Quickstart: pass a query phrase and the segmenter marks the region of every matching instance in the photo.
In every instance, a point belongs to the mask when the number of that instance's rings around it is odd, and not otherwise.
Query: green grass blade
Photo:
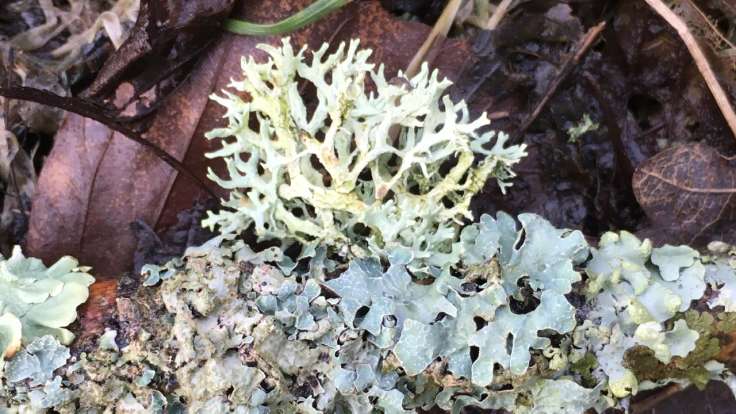
[[[258,24],[235,19],[227,19],[224,26],[225,30],[242,35],[260,36],[277,35],[292,32],[316,21],[352,1],[353,0],[317,0],[302,10],[287,18],[276,23],[266,24]]]

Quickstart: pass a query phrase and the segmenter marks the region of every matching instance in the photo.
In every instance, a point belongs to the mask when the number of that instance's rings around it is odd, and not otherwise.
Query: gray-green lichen
[[[222,148],[207,156],[224,158],[228,177],[222,178],[210,171],[209,177],[231,193],[221,212],[210,214],[203,224],[218,228],[226,236],[240,233],[251,226],[260,240],[278,240],[284,248],[298,241],[307,257],[316,246],[326,247],[341,255],[386,257],[388,252],[401,251],[410,257],[410,268],[427,274],[430,267],[446,268],[453,265],[457,256],[452,249],[461,221],[472,217],[468,206],[473,195],[482,189],[488,177],[495,177],[502,191],[514,175],[511,169],[525,154],[524,145],[506,146],[507,135],[479,131],[490,122],[485,114],[471,122],[465,102],[454,103],[444,94],[451,82],[439,79],[437,71],[430,73],[426,65],[413,79],[399,73],[398,82],[385,80],[382,67],[377,70],[367,61],[372,51],[358,49],[358,40],[340,45],[335,53],[327,56],[328,44],[313,52],[309,62],[305,57],[305,48],[295,54],[287,38],[281,47],[260,46],[268,55],[268,62],[257,64],[253,58],[243,59],[244,79],[231,82],[231,88],[252,98],[247,102],[229,91],[213,98],[225,107],[228,126],[210,131],[207,138],[222,138]],[[300,93],[300,81],[315,86],[317,107],[309,111]],[[367,92],[367,83],[375,84],[375,92]],[[259,127],[251,130],[250,121],[257,120]]]
[[[0,410],[4,405],[9,410],[27,409],[32,412],[63,405],[73,398],[71,391],[64,386],[58,371],[67,364],[70,354],[68,346],[75,337],[66,327],[77,319],[76,308],[87,300],[89,293],[88,288],[94,281],[93,277],[71,257],[64,257],[48,268],[38,259],[25,257],[17,246],[8,259],[0,257],[0,332],[2,382],[0,393]]]
[[[29,344],[33,339],[47,335],[51,335],[67,346],[75,337],[66,327],[76,319],[76,307],[88,300],[88,287],[94,282],[94,278],[87,273],[88,269],[80,267],[74,258],[64,257],[48,268],[38,259],[25,257],[22,253],[20,247],[16,247],[9,258],[0,257],[0,341],[3,357],[7,358],[15,354],[22,344]]]
[[[592,250],[592,257],[585,267],[589,277],[586,288],[588,303],[585,308],[587,320],[576,329],[575,342],[578,347],[595,355],[598,365],[598,377],[607,378],[609,389],[614,396],[622,398],[635,393],[641,388],[650,388],[673,381],[704,386],[708,380],[727,378],[732,374],[715,360],[721,347],[710,331],[706,331],[700,317],[695,317],[691,305],[704,296],[708,284],[711,289],[711,306],[732,301],[732,292],[716,284],[717,277],[707,276],[720,272],[722,278],[733,277],[734,269],[726,265],[725,260],[701,256],[697,251],[685,246],[665,246],[654,249],[648,240],[641,241],[629,232],[606,233],[601,239],[598,248]],[[704,313],[702,318],[713,318],[710,314]]]
[[[210,214],[204,224],[219,227],[222,234],[167,264],[145,266],[142,285],[133,297],[118,297],[115,326],[100,336],[97,348],[72,357],[57,330],[43,330],[5,365],[1,398],[10,411],[194,413],[406,413],[438,407],[456,414],[471,406],[523,414],[573,413],[625,406],[631,394],[671,382],[701,386],[711,379],[724,380],[736,389],[736,378],[720,359],[729,334],[736,329],[736,273],[733,247],[717,244],[709,257],[683,245],[657,247],[626,232],[606,233],[593,248],[579,231],[558,229],[536,214],[481,216],[478,222],[463,226],[470,199],[489,177],[496,177],[502,190],[512,175],[510,168],[523,156],[524,146],[504,147],[506,137],[499,135],[491,149],[484,148],[496,135],[477,131],[488,122],[484,117],[470,123],[465,104],[440,98],[449,84],[424,70],[415,78],[390,83],[366,61],[370,52],[358,50],[356,41],[325,58],[326,47],[314,52],[310,64],[285,41],[281,48],[265,46],[268,62],[243,61],[244,78],[231,86],[253,98],[248,103],[231,93],[215,98],[225,106],[229,126],[208,134],[223,139],[223,148],[209,156],[225,158],[229,178],[210,177],[233,192],[223,211]],[[47,269],[30,259],[27,266],[0,266],[0,275],[43,274],[44,281],[63,275],[62,286],[92,282],[67,261]],[[0,319],[0,345],[18,347],[18,320],[2,315]],[[251,226],[262,240],[280,240],[281,245],[255,251],[236,236]],[[317,103],[310,116],[296,86],[299,79],[316,85]],[[285,250],[296,243],[302,250],[290,256]],[[707,303],[711,309],[693,309],[693,302]],[[377,92],[366,94],[368,76]],[[58,323],[30,321],[59,329]],[[251,115],[258,121],[258,130],[251,129]],[[45,315],[54,315],[57,307],[46,307]],[[40,286],[59,286],[54,280]]]
[[[456,249],[459,253],[458,275],[443,274],[420,283],[411,276],[406,256],[391,253],[388,264],[373,258],[353,259],[344,272],[330,278],[310,267],[296,269],[288,275],[256,254],[256,263],[240,260],[241,244],[217,239],[164,266],[167,276],[154,287],[141,287],[135,297],[118,299],[120,331],[106,330],[97,349],[65,362],[70,355],[51,346],[42,362],[30,377],[6,368],[6,379],[24,378],[14,392],[15,404],[73,412],[131,412],[356,413],[404,413],[437,407],[457,413],[469,406],[523,413],[579,413],[619,406],[634,392],[673,381],[700,385],[712,379],[732,380],[730,372],[718,359],[727,333],[736,328],[734,314],[691,311],[690,298],[703,295],[706,273],[723,259],[705,258],[686,249],[655,248],[627,233],[608,234],[592,249],[579,232],[556,229],[540,217],[528,214],[515,218],[500,212],[497,217],[485,216],[462,231]],[[678,306],[651,302],[652,291]],[[487,249],[482,249],[470,235],[482,235]],[[686,259],[662,261],[652,258],[673,255]],[[30,346],[17,356],[39,354]],[[724,293],[711,284],[715,297]]]

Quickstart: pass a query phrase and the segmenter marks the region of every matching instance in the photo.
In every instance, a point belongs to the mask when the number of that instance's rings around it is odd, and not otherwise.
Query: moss
[[[637,346],[627,350],[625,357],[625,366],[633,371],[639,381],[647,380],[656,381],[668,378],[676,378],[687,379],[702,390],[713,375],[704,367],[707,362],[717,359],[723,347],[729,340],[727,334],[734,331],[736,327],[736,313],[722,313],[714,315],[707,312],[699,312],[695,310],[690,310],[677,316],[673,320],[685,319],[689,328],[697,331],[699,335],[695,349],[684,358],[674,357],[669,364],[664,364],[656,359],[652,350],[642,346]]]
[[[570,367],[572,371],[580,376],[582,385],[588,388],[594,387],[598,381],[593,375],[594,369],[598,367],[598,361],[593,353],[587,352],[583,357],[576,361],[571,363]]]

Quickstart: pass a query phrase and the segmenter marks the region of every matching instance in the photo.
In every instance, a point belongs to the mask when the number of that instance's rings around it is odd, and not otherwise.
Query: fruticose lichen
[[[221,178],[211,171],[209,176],[221,186],[232,191],[221,212],[212,214],[203,222],[227,235],[239,234],[250,227],[261,240],[279,240],[283,249],[296,242],[301,243],[305,257],[317,246],[327,247],[342,255],[387,257],[388,252],[403,251],[410,256],[410,268],[427,273],[430,267],[447,268],[458,259],[452,248],[462,220],[471,218],[469,202],[490,176],[495,178],[502,191],[509,185],[513,167],[525,154],[525,145],[506,146],[508,135],[479,131],[490,122],[485,114],[471,122],[466,103],[454,103],[444,94],[451,82],[439,79],[437,71],[430,73],[426,65],[411,79],[402,74],[390,82],[368,61],[371,51],[358,49],[358,40],[340,45],[335,53],[326,56],[328,44],[313,52],[309,63],[305,57],[306,47],[295,54],[287,38],[281,48],[261,44],[269,60],[259,64],[251,57],[242,61],[244,79],[230,83],[235,92],[212,97],[225,107],[228,126],[210,131],[207,138],[222,138],[222,148],[207,156],[224,158],[228,177]],[[316,102],[304,101],[301,92],[307,86],[316,89]],[[247,93],[251,100],[245,101],[235,93]],[[369,84],[374,86],[374,92],[368,92]],[[250,126],[257,119],[257,129]]]
[[[723,380],[736,389],[736,381],[721,353],[736,325],[736,274],[733,248],[719,243],[708,257],[686,246],[657,247],[626,232],[605,233],[593,248],[579,231],[559,229],[535,214],[481,216],[478,222],[462,226],[470,199],[491,175],[504,184],[524,148],[503,148],[504,137],[490,150],[480,149],[493,136],[475,132],[486,121],[467,122],[466,106],[438,99],[447,85],[425,71],[399,87],[373,71],[355,42],[325,59],[326,47],[316,52],[312,64],[303,63],[303,50],[295,56],[287,40],[281,48],[266,47],[269,63],[243,62],[246,80],[233,83],[236,90],[250,93],[250,103],[228,92],[222,99],[231,126],[210,135],[232,137],[216,155],[226,159],[231,179],[212,178],[234,191],[223,212],[210,215],[205,224],[219,226],[222,234],[166,264],[145,266],[142,286],[131,296],[118,297],[114,327],[100,336],[98,347],[74,356],[52,336],[38,337],[6,364],[2,399],[9,408],[74,412],[405,413],[438,407],[456,414],[471,406],[527,414],[578,414],[626,406],[632,394],[672,382],[702,386],[709,380]],[[283,245],[255,251],[235,236],[252,225],[261,239],[281,239]],[[317,85],[318,101],[310,117],[299,93],[297,77]],[[370,75],[378,91],[367,96],[364,81]],[[250,114],[260,122],[258,131],[250,130]],[[296,244],[302,250],[289,256],[284,248]],[[473,154],[485,155],[476,165]]]

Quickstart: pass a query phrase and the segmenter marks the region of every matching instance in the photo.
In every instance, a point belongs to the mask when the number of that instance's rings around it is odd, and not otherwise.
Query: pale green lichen
[[[719,356],[722,348],[729,340],[727,334],[736,330],[736,313],[720,313],[715,315],[705,312],[700,312],[693,310],[689,310],[676,316],[675,324],[683,320],[689,328],[697,332],[698,336],[695,346],[685,357],[673,357],[669,363],[664,363],[656,357],[656,351],[650,348],[639,346],[635,346],[628,349],[624,358],[624,362],[640,381],[647,383],[661,383],[677,379],[684,379],[702,389],[708,381],[715,379],[722,379],[728,376],[728,372],[723,365],[715,361]]]
[[[453,248],[459,258],[457,275],[443,273],[419,283],[411,277],[404,254],[390,254],[387,264],[375,258],[353,259],[345,270],[330,279],[310,266],[297,268],[289,275],[263,260],[276,255],[243,252],[242,244],[219,239],[190,250],[184,258],[164,266],[169,275],[155,288],[144,288],[126,303],[144,310],[140,320],[119,320],[120,332],[108,330],[100,339],[99,348],[68,367],[59,384],[56,378],[34,388],[37,404],[47,404],[62,395],[54,409],[62,411],[185,412],[407,413],[438,407],[458,414],[469,406],[523,413],[579,414],[590,408],[600,411],[621,405],[632,393],[671,381],[700,385],[711,379],[729,380],[731,373],[715,360],[721,348],[720,336],[736,327],[736,318],[724,312],[716,317],[688,310],[690,298],[703,294],[706,268],[713,265],[697,255],[691,262],[673,267],[676,278],[666,282],[651,257],[661,251],[629,235],[607,235],[599,247],[591,249],[579,232],[558,230],[536,215],[510,216],[500,212],[496,217],[484,216],[460,234],[481,235],[492,251],[483,251],[473,237],[459,237]],[[680,300],[658,319],[646,297],[654,285]],[[313,266],[322,266],[324,255],[313,258]],[[584,297],[591,284],[602,287]],[[237,259],[252,257],[258,264]],[[640,311],[650,316],[639,322]],[[581,270],[592,277],[582,279]]]
[[[14,355],[21,348],[22,334],[22,325],[19,319],[14,315],[10,313],[4,313],[0,318],[0,349],[2,349],[2,354],[1,359],[3,360]]]
[[[370,52],[359,50],[356,41],[326,57],[327,45],[314,53],[310,63],[286,41],[281,47],[263,46],[269,61],[243,60],[244,79],[230,86],[252,98],[247,102],[231,91],[214,98],[224,106],[229,126],[209,132],[208,138],[223,138],[223,147],[208,156],[224,158],[229,177],[209,176],[232,193],[222,212],[210,214],[203,224],[220,229],[221,235],[202,246],[190,249],[185,258],[160,267],[148,265],[146,285],[162,284],[158,292],[162,309],[155,335],[137,339],[119,352],[103,343],[98,352],[119,355],[111,360],[98,356],[82,365],[86,376],[97,379],[92,392],[80,394],[80,407],[176,407],[189,412],[205,411],[339,413],[402,413],[437,407],[457,413],[470,406],[524,413],[578,413],[620,406],[637,391],[672,381],[702,385],[705,380],[732,378],[724,365],[714,360],[721,345],[717,336],[731,325],[728,313],[712,332],[689,310],[693,301],[702,298],[708,282],[716,295],[712,305],[730,306],[733,270],[723,257],[712,262],[687,246],[655,247],[629,233],[605,233],[596,248],[590,248],[581,232],[557,229],[541,217],[531,214],[486,216],[463,228],[471,198],[489,177],[495,177],[503,190],[512,174],[510,169],[524,154],[523,145],[504,148],[506,136],[479,132],[486,118],[470,122],[466,106],[441,97],[449,83],[424,69],[414,78],[390,83],[367,62]],[[261,240],[278,240],[282,245],[255,252],[236,237],[250,227]],[[315,86],[317,100],[309,112],[297,86],[300,81]],[[296,258],[285,253],[294,243],[302,247]],[[115,401],[104,401],[102,391],[114,390]],[[164,377],[178,385],[163,393]],[[366,94],[367,78],[377,87],[374,93]],[[126,365],[136,376],[116,373]]]
[[[63,383],[59,372],[67,363],[70,357],[70,351],[65,345],[69,345],[75,336],[66,327],[76,319],[76,307],[87,300],[89,287],[94,281],[85,268],[79,267],[77,261],[70,257],[64,257],[47,269],[40,260],[24,256],[17,246],[10,257],[6,259],[0,256],[0,344],[2,348],[2,388],[0,392],[0,408],[32,412],[41,412],[52,407],[60,407],[73,399],[73,394]]]
[[[119,297],[116,327],[100,336],[97,348],[69,361],[69,351],[50,335],[37,339],[8,362],[4,377],[10,384],[0,396],[7,406],[73,412],[390,413],[406,413],[439,408],[459,414],[468,406],[527,414],[572,414],[623,406],[636,392],[672,382],[702,386],[712,378],[736,384],[719,355],[728,333],[736,330],[735,274],[728,245],[709,258],[686,246],[657,247],[627,232],[605,233],[596,247],[590,247],[580,231],[558,229],[536,214],[481,216],[479,222],[462,227],[471,198],[492,175],[504,189],[511,167],[523,154],[523,147],[503,147],[505,138],[500,136],[491,150],[480,148],[495,136],[477,132],[486,119],[469,122],[465,105],[440,98],[448,84],[425,70],[402,86],[388,82],[366,62],[369,54],[354,43],[325,58],[326,47],[317,51],[309,64],[285,42],[281,48],[265,47],[269,62],[243,61],[245,80],[232,83],[235,90],[251,95],[249,103],[230,93],[217,99],[226,107],[229,126],[209,134],[224,139],[223,149],[211,155],[224,158],[231,178],[212,178],[233,191],[226,209],[207,218],[206,224],[219,226],[222,234],[163,266],[145,265],[143,286],[131,298]],[[282,245],[255,251],[236,236],[251,226],[262,240],[280,240]],[[316,85],[317,105],[310,116],[296,86],[299,79]],[[15,319],[0,317],[3,345],[17,343]],[[712,313],[692,311],[693,300],[702,300],[708,284]],[[367,76],[378,87],[374,95],[364,92]],[[290,256],[284,248],[300,243],[301,251]],[[70,275],[63,282],[83,282],[89,279]],[[258,131],[251,130],[251,114],[258,122]]]
[[[706,279],[717,294],[712,296],[709,300],[709,306],[713,308],[723,306],[726,312],[736,312],[736,273],[734,270],[736,267],[736,261],[734,257],[736,250],[734,247],[724,243],[710,243],[709,248],[715,255],[712,259],[713,263],[707,268]]]
[[[14,383],[22,381],[29,380],[31,386],[43,384],[52,379],[54,371],[64,365],[70,356],[69,350],[60,344],[59,341],[51,336],[45,336],[37,338],[9,361],[5,368],[4,375],[7,380]]]
[[[679,275],[679,269],[691,267],[700,254],[697,251],[687,246],[676,246],[666,245],[653,250],[651,257],[651,262],[655,265],[659,267],[662,278],[666,281],[673,281],[678,279]]]
[[[0,257],[0,324],[3,334],[2,343],[5,347],[2,352],[6,357],[12,355],[19,345],[18,337],[24,345],[30,343],[33,339],[46,335],[52,335],[67,346],[75,336],[65,327],[73,322],[77,317],[76,308],[88,299],[88,287],[94,282],[94,278],[71,257],[64,257],[48,268],[38,259],[26,258],[17,246],[8,259]]]
[[[643,345],[653,350],[656,358],[664,363],[669,363],[673,356],[686,357],[689,353],[695,349],[695,345],[699,336],[697,332],[688,328],[687,323],[683,320],[677,320],[674,325],[673,330],[665,332],[660,324],[656,322],[647,322],[638,326],[635,331],[634,338],[637,344]]]
[[[717,281],[733,277],[733,269],[727,269],[722,261],[711,262],[711,258],[701,257],[697,251],[685,246],[665,246],[653,249],[647,240],[641,241],[629,233],[619,234],[609,233],[603,236],[586,269],[590,279],[588,284],[589,320],[576,330],[576,343],[595,355],[601,370],[608,380],[608,386],[613,395],[622,398],[637,391],[643,381],[647,387],[669,381],[691,382],[701,386],[710,379],[718,379],[726,370],[715,371],[705,368],[717,356],[720,346],[696,319],[682,319],[680,315],[690,309],[693,302],[702,298],[706,290],[706,284],[710,283],[713,294],[712,306],[730,292],[720,290]]]
[[[589,132],[598,130],[600,128],[600,124],[592,120],[589,114],[585,113],[580,121],[576,124],[572,126],[567,129],[568,138],[568,142],[573,143],[577,143],[580,137]]]
[[[207,138],[222,138],[222,149],[207,155],[225,159],[228,177],[223,179],[210,170],[209,177],[231,193],[224,210],[210,215],[203,224],[219,228],[224,235],[238,234],[251,226],[261,240],[279,240],[283,248],[297,241],[308,251],[319,244],[341,255],[386,257],[389,252],[400,250],[411,256],[410,269],[427,272],[429,267],[447,268],[453,264],[452,246],[462,220],[470,218],[469,203],[489,177],[495,177],[502,190],[510,185],[511,169],[525,154],[523,145],[506,146],[507,135],[478,131],[489,123],[485,114],[471,122],[465,102],[453,103],[444,93],[451,82],[439,79],[436,71],[430,74],[426,66],[411,80],[399,73],[400,82],[390,82],[368,61],[371,51],[358,49],[358,40],[340,45],[335,53],[327,56],[327,45],[312,53],[311,63],[304,57],[306,48],[295,54],[287,38],[281,47],[259,45],[269,55],[266,63],[256,63],[253,58],[243,59],[244,79],[230,83],[234,91],[247,93],[251,99],[247,102],[229,91],[213,98],[225,107],[229,126],[208,132]],[[316,108],[309,111],[300,93],[300,81],[316,87]],[[375,84],[375,92],[367,93],[367,82]],[[250,122],[256,120],[259,126],[251,130]]]

